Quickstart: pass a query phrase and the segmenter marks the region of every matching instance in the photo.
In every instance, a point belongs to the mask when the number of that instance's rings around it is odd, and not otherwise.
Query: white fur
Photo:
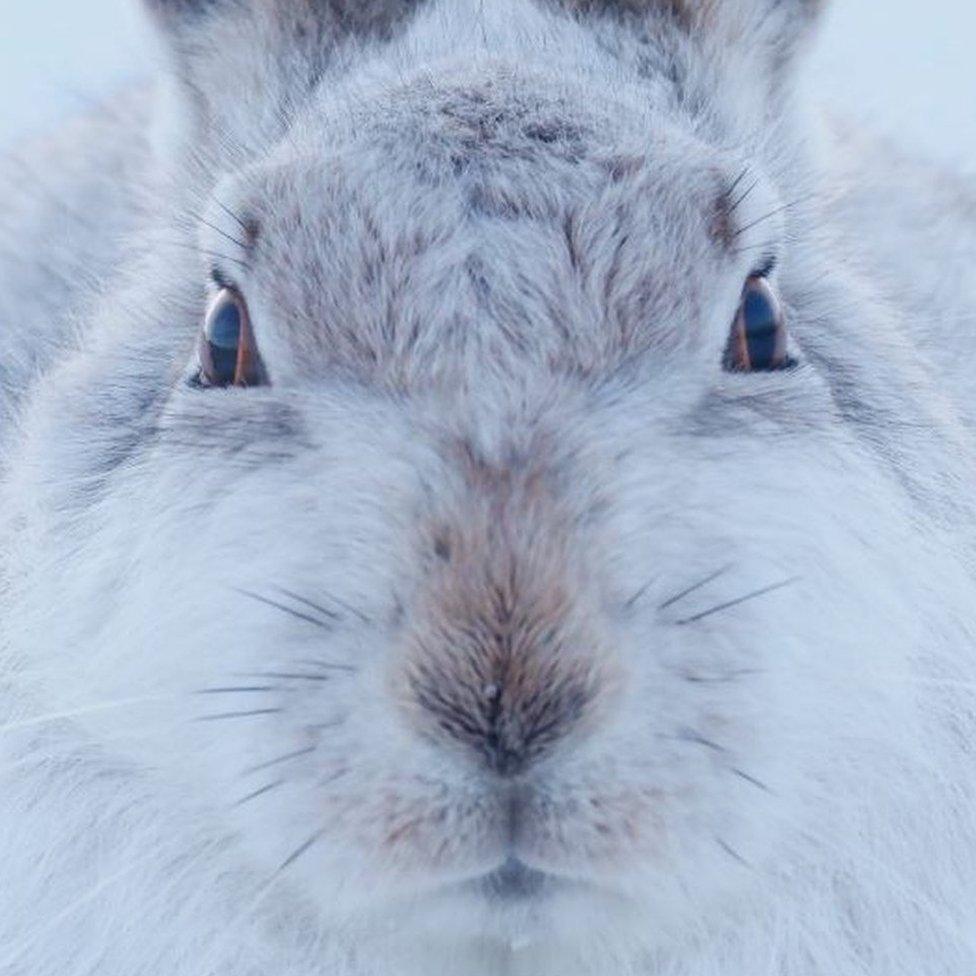
[[[173,80],[64,135],[44,168],[5,166],[0,259],[0,674],[0,971],[15,976],[863,976],[964,976],[976,968],[974,709],[976,690],[971,362],[976,232],[975,190],[848,134],[829,133],[798,96],[810,1],[724,0],[694,26],[640,2],[572,16],[564,3],[518,0],[362,3],[345,33],[338,2],[245,4],[199,16],[156,0],[172,54]],[[503,863],[509,851],[500,783],[467,754],[426,728],[407,681],[409,664],[453,625],[451,587],[475,583],[430,557],[431,525],[474,540],[473,567],[500,546],[523,570],[524,586],[550,582],[570,594],[559,632],[572,635],[552,674],[580,661],[595,678],[592,712],[525,775],[519,857],[573,883],[538,901],[492,904],[463,885]],[[272,383],[261,390],[202,391],[188,385],[213,259],[240,283]],[[721,358],[742,283],[765,251],[774,252],[799,369],[772,375],[727,375]],[[716,192],[740,179],[734,247],[714,238]],[[459,444],[511,493],[463,472]],[[239,251],[237,214],[257,220],[254,254]],[[792,583],[698,620],[696,614],[789,579]]]

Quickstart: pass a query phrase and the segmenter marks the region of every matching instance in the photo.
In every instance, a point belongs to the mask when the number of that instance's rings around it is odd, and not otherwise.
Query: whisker
[[[52,713],[42,716],[37,716],[0,725],[0,733],[22,729],[70,718],[82,716],[116,708],[120,708],[132,705],[171,700],[174,696],[143,696],[100,703],[75,709]]]
[[[733,236],[735,238],[739,238],[748,231],[777,215],[790,210],[802,203],[813,199],[814,195],[810,194],[780,206],[760,217],[737,229]]]
[[[237,923],[244,919],[253,912],[257,910],[262,903],[272,892],[282,868],[278,868],[257,887],[250,902],[231,919],[231,924],[224,927],[225,938],[227,938],[226,933],[235,931]]]
[[[632,609],[647,592],[655,581],[652,579],[647,582],[628,599],[624,604],[624,609]]]
[[[236,808],[241,806],[251,801],[276,789],[284,784],[287,780],[280,779],[252,792],[240,799],[234,802],[232,806]]]
[[[757,778],[736,767],[729,767],[729,772],[765,792],[771,794],[772,790],[763,782]]]
[[[312,724],[305,727],[311,730],[317,731],[326,730],[330,730],[342,727],[344,723],[344,719],[337,719],[332,721]]]
[[[247,245],[232,235],[228,234],[219,227],[197,213],[193,215],[200,223],[214,231],[228,241],[239,247],[246,252]]]
[[[320,787],[329,785],[337,781],[347,775],[349,771],[348,769],[341,769],[319,780],[317,785]]]
[[[330,625],[310,615],[290,607],[286,605],[251,591],[235,588],[235,591],[256,601],[278,610],[283,613],[304,621],[323,629],[329,630],[333,629]]]
[[[252,231],[240,216],[234,211],[217,198],[213,196],[213,200],[221,210],[235,221],[241,229],[246,235],[250,235]]]
[[[316,832],[305,842],[286,858],[277,869],[276,874],[280,874],[292,866],[314,846],[322,837],[325,833],[324,829]]]
[[[739,669],[722,675],[708,675],[688,674],[682,675],[685,681],[692,684],[708,685],[715,684],[724,684],[733,682],[742,677],[748,677],[758,675],[764,673],[761,669]]]
[[[341,616],[337,613],[309,600],[302,596],[287,589],[279,587],[278,592],[320,613],[326,617],[333,620],[340,620]]]
[[[247,768],[242,771],[242,775],[248,775],[271,768],[275,766],[314,752],[316,751],[316,747],[312,746],[303,749],[290,752],[272,759]]]
[[[261,672],[252,674],[243,674],[239,677],[264,678],[271,678],[283,680],[305,680],[313,682],[323,682],[331,680],[331,676],[318,674],[308,674],[296,672]]]
[[[266,709],[261,709],[223,713],[200,716],[195,721],[207,722],[220,720],[264,716],[281,713],[284,710],[280,708],[268,708]]]
[[[356,617],[363,623],[369,624],[373,622],[372,618],[351,604],[331,593],[325,593],[329,600]],[[334,616],[338,618],[334,611],[330,611],[316,603],[298,594],[283,588],[278,588],[280,592],[300,602],[329,616]]]
[[[732,183],[727,189],[725,195],[727,198],[731,199],[736,190],[749,173],[750,171],[750,166],[746,165]]]
[[[700,745],[714,752],[723,754],[727,752],[725,748],[719,744],[703,736],[699,733],[693,730],[684,730],[674,737],[680,741],[688,742]]]
[[[715,841],[722,850],[737,862],[746,867],[751,869],[752,865],[741,855],[725,841],[719,837],[715,837]]]
[[[799,581],[800,577],[794,577],[766,587],[740,597],[717,605],[692,616],[678,620],[676,624],[681,626],[696,623],[711,616],[747,602],[782,589]]]
[[[701,589],[728,572],[733,568],[733,564],[729,564],[712,573],[696,583],[686,588],[659,605],[658,610],[662,611],[674,605],[693,593]]]
[[[730,207],[730,212],[734,215],[738,209],[752,193],[761,181],[759,177],[750,184],[750,185]]]
[[[257,686],[224,687],[201,689],[194,694],[203,695],[227,694],[240,693],[251,693],[270,692],[276,690],[276,686],[269,685]]]
[[[352,665],[338,664],[318,659],[298,659],[295,663],[324,670],[335,670],[354,673],[360,670]]]

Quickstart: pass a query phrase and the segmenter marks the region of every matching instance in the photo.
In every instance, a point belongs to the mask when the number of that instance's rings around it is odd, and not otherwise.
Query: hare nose
[[[411,680],[413,696],[422,722],[441,742],[460,748],[484,769],[501,778],[512,779],[525,774],[530,767],[553,751],[559,742],[578,729],[596,693],[587,668],[574,666],[576,662],[551,659],[541,669],[512,667],[509,675],[497,679],[475,683],[439,668],[429,673],[414,673]]]
[[[548,560],[519,561],[509,547],[491,563],[474,557],[468,565],[455,564],[434,580],[406,629],[402,654],[396,657],[394,672],[399,699],[413,727],[428,739],[453,749],[497,777],[514,779],[557,749],[567,739],[591,732],[619,684],[613,645],[599,606],[575,580],[567,579],[561,551]]]
[[[513,780],[555,750],[565,739],[591,729],[619,683],[613,635],[583,547],[578,544],[579,517],[556,490],[560,481],[550,470],[544,449],[522,454],[514,446],[495,459],[483,456],[467,441],[452,449],[451,461],[459,466],[465,491],[440,514],[421,526],[422,580],[407,611],[393,670],[397,696],[415,730],[463,754],[497,777]]]
[[[516,777],[525,771],[532,756],[538,752],[541,744],[536,742],[540,729],[528,727],[513,714],[514,710],[510,706],[506,715],[505,687],[495,684],[488,684],[482,692],[487,703],[484,727],[476,746],[487,768],[502,778]]]

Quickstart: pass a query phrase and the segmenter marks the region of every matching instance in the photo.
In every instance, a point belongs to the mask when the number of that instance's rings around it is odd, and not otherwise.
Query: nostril
[[[534,759],[546,750],[547,744],[537,733],[532,716],[525,713],[524,701],[500,683],[487,684],[458,682],[443,672],[414,674],[412,682],[413,697],[429,731],[436,729],[438,738],[463,746],[470,757],[476,759],[482,767],[501,778],[509,779],[523,774]]]
[[[483,688],[484,714],[486,732],[484,736],[484,754],[488,767],[499,776],[508,777],[517,775],[525,769],[525,749],[520,747],[508,726],[503,704],[503,688],[500,684],[490,683]]]
[[[489,769],[500,777],[509,778],[519,776],[525,771],[527,764],[526,749],[515,747],[503,740],[496,730],[486,734],[483,753]]]
[[[397,680],[396,694],[412,724],[429,739],[463,753],[483,770],[505,780],[525,775],[531,766],[546,759],[577,731],[590,731],[597,701],[611,685],[600,642],[573,612],[574,602],[561,584],[539,571],[523,584],[512,567],[484,581],[481,573],[455,565],[443,576],[437,576],[437,598],[417,605],[408,632],[405,658],[390,675]],[[456,546],[451,557],[461,559],[460,546]]]
[[[559,671],[555,664],[543,673],[525,673],[525,669],[513,675],[475,676],[458,676],[457,666],[432,668],[425,662],[415,662],[409,678],[411,714],[427,736],[463,749],[483,769],[502,779],[512,779],[525,775],[532,765],[546,757],[583,724],[595,695],[595,684],[584,669]]]

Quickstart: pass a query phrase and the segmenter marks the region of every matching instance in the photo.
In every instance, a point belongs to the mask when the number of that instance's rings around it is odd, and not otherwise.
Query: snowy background
[[[920,15],[917,0],[835,0],[812,68],[823,97],[850,115],[900,136],[910,145],[976,173],[976,4],[971,0],[942,0]],[[47,127],[59,117],[83,105],[107,87],[143,73],[154,56],[136,0],[44,0],[29,4],[16,0],[5,0],[0,40],[0,145]]]

